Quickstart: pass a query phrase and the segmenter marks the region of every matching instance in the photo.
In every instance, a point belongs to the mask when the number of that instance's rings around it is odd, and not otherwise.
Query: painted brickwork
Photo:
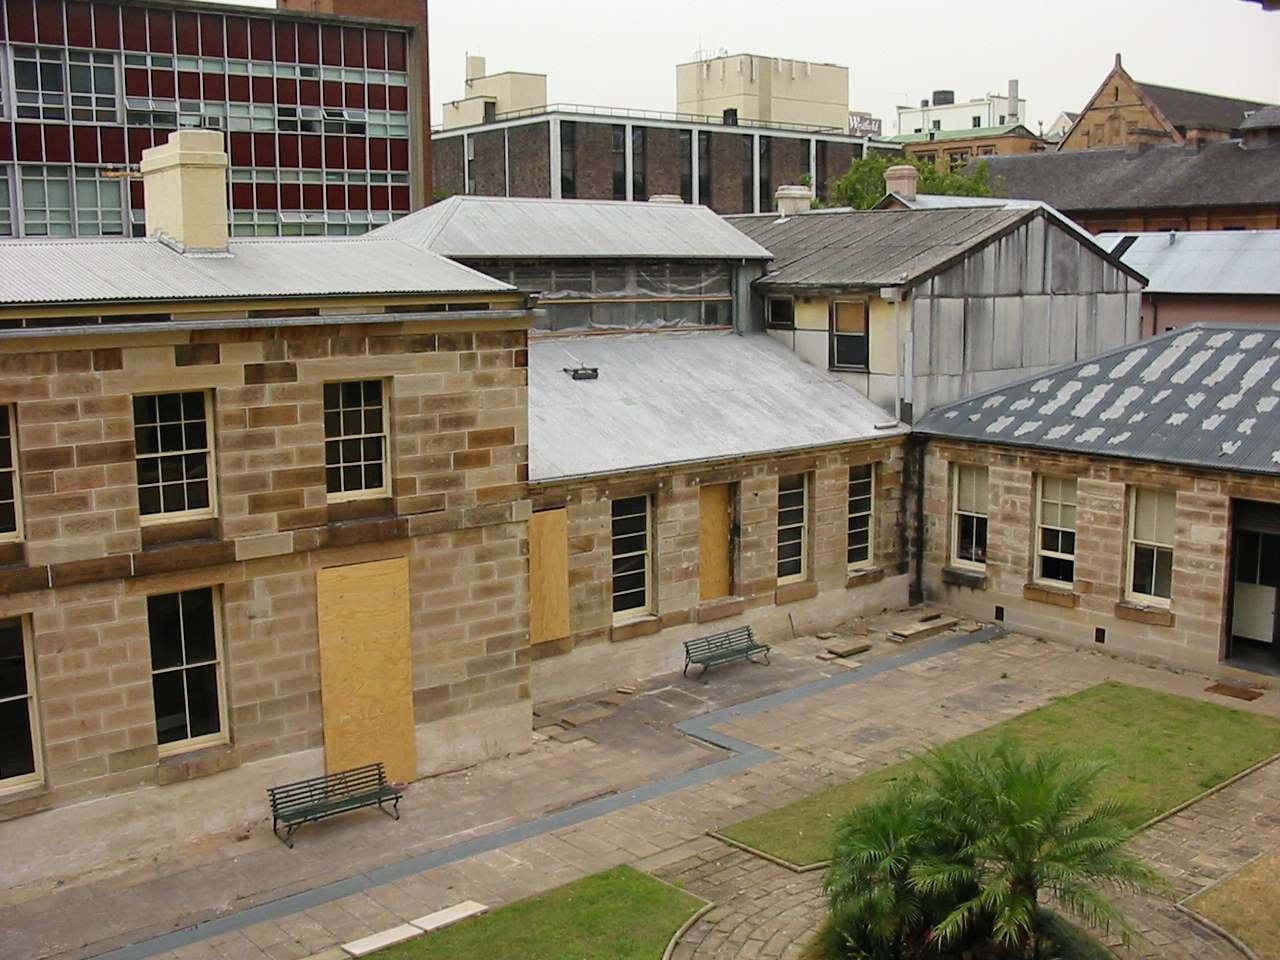
[[[1005,621],[1018,630],[1093,646],[1096,627],[1106,630],[1105,648],[1129,657],[1180,664],[1204,670],[1216,669],[1224,651],[1226,602],[1229,591],[1231,502],[1234,498],[1280,504],[1280,479],[1117,461],[949,442],[929,442],[925,495],[926,549],[924,576],[927,595],[935,601],[985,619],[993,618],[996,604],[1005,607]],[[1133,485],[1176,491],[1176,517],[1171,598],[1168,609],[1136,607],[1124,600],[1126,579],[1128,487]],[[1032,584],[1034,492],[1037,475],[1077,477],[1076,580],[1071,588],[1043,590]],[[949,468],[955,462],[989,465],[989,526],[986,574],[977,587],[945,582],[958,579],[946,570],[951,550]]]
[[[116,338],[62,337],[11,345],[0,356],[0,402],[15,404],[26,522],[25,549],[0,571],[0,617],[27,616],[34,650],[46,786],[0,798],[0,820],[149,782],[163,784],[322,746],[315,573],[318,568],[397,556],[408,556],[419,773],[431,773],[519,749],[528,743],[530,691],[527,620],[527,468],[526,335],[518,320],[395,323],[187,333],[168,329]],[[152,698],[146,597],[207,586],[216,587],[230,734],[228,745],[160,759]],[[141,525],[135,480],[132,394],[171,389],[208,390],[213,403],[217,518],[170,528]],[[329,380],[380,379],[387,385],[391,441],[391,497],[329,504],[325,485],[323,384]]]

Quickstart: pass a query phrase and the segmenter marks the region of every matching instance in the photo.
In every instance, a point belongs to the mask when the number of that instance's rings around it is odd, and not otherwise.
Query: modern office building
[[[168,3],[122,3],[115,0],[5,0],[0,25],[0,236],[127,236],[141,234],[145,220],[142,184],[135,171],[143,150],[163,142],[176,128],[226,129],[231,158],[229,210],[233,235],[355,234],[412,210],[430,196],[429,121],[426,92],[425,0],[391,0],[376,4],[343,3],[338,0],[283,0],[283,10]],[[358,9],[361,19],[338,15]]]

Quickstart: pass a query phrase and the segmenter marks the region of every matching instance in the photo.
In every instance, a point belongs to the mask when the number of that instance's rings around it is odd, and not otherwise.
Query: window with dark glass
[[[682,200],[686,203],[692,203],[693,197],[692,166],[693,160],[692,154],[693,134],[691,130],[681,130],[678,139],[680,188]]]
[[[875,467],[874,463],[849,467],[848,494],[847,564],[851,567],[868,566],[873,560],[874,502],[874,487]]]
[[[614,200],[626,200],[627,196],[626,163],[626,156],[627,142],[625,125],[613,125],[611,129],[612,143],[611,159],[612,163],[612,194]]]
[[[17,118],[53,120],[64,121],[68,119],[65,68],[65,51],[57,48],[15,46],[11,48],[14,78],[14,100]]]
[[[214,592],[210,587],[182,592],[148,597],[147,604],[154,709],[158,744],[187,746],[223,737],[220,646],[215,619]]]
[[[1069,584],[1074,582],[1075,531],[1076,521],[1076,479],[1044,476],[1039,479],[1038,530],[1037,534],[1038,578]]]
[[[742,182],[742,206],[743,212],[750,213],[755,210],[755,182],[754,165],[755,159],[754,140],[753,136],[744,136],[742,139],[743,151]]]
[[[192,392],[135,396],[133,402],[139,511],[144,517],[168,514],[207,513],[212,507],[210,488],[212,454],[205,392]]]
[[[778,296],[771,296],[766,298],[766,325],[771,328],[780,329],[794,329],[794,301],[792,297]]]
[[[560,121],[560,157],[561,197],[566,198],[577,198],[576,181],[576,123],[572,121]]]
[[[67,53],[70,96],[71,120],[98,123],[111,123],[116,121],[118,111],[115,54],[97,51],[71,50]]]
[[[869,350],[869,301],[834,301],[832,309],[831,346],[832,366],[839,368],[867,369]]]
[[[19,534],[20,520],[20,504],[16,466],[16,448],[12,405],[0,406],[0,539],[16,538]]]
[[[827,198],[827,178],[829,143],[823,139],[815,142],[814,178],[813,188],[816,199],[821,202],[825,202]]]
[[[698,131],[698,162],[699,202],[703,205],[710,205],[712,200],[712,184],[711,133],[707,131]]]
[[[807,477],[804,473],[779,477],[777,509],[777,578],[780,583],[801,580],[805,578],[807,566],[808,526]]]
[[[1175,492],[1134,487],[1131,491],[1129,536],[1130,584],[1128,594],[1135,599],[1165,601],[1171,599],[1175,527],[1176,497]]]
[[[0,620],[0,791],[39,781],[41,768],[38,723],[34,682],[34,663],[23,622],[18,619]]]
[[[324,387],[325,451],[328,494],[338,497],[382,493],[387,490],[387,441],[385,421],[383,383],[377,380],[326,383]]]
[[[632,127],[632,199],[640,201],[648,200],[647,175],[647,129],[642,127]]]
[[[759,212],[768,212],[773,210],[775,206],[771,183],[772,139],[761,136],[759,140]]]
[[[957,464],[953,469],[952,559],[956,564],[978,567],[985,566],[986,561],[988,514],[988,469],[984,466]]]
[[[649,496],[637,496],[613,500],[611,506],[612,586],[612,608],[615,615],[651,610],[650,592],[651,570],[649,505]]]

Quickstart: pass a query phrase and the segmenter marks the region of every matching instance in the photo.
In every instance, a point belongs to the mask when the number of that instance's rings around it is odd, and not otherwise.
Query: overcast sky
[[[676,63],[694,59],[698,50],[744,52],[841,64],[850,67],[850,106],[883,118],[886,133],[896,133],[896,104],[918,103],[935,89],[955,89],[958,101],[1006,89],[1009,78],[1017,78],[1032,121],[1049,125],[1061,110],[1079,110],[1105,77],[1117,51],[1136,80],[1280,103],[1280,15],[1243,0],[1074,0],[1030,5],[1026,0],[808,0],[804,3],[752,0],[430,0],[433,120],[438,123],[440,102],[461,97],[465,52],[485,55],[490,71],[517,70],[547,73],[550,101],[674,111]]]

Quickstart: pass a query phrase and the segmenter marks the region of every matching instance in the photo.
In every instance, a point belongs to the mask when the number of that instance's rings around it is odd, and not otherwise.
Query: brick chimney
[[[227,169],[228,161],[221,132],[210,130],[181,130],[170,135],[167,143],[143,151],[140,167],[143,178],[146,215],[146,233],[148,237],[163,237],[187,251],[225,252],[228,247]]]
[[[780,185],[775,192],[775,200],[778,213],[783,217],[797,215],[811,209],[813,192],[807,185]]]
[[[900,164],[888,168],[885,173],[886,192],[896,194],[904,200],[914,200],[917,195],[919,172],[912,164]]]

